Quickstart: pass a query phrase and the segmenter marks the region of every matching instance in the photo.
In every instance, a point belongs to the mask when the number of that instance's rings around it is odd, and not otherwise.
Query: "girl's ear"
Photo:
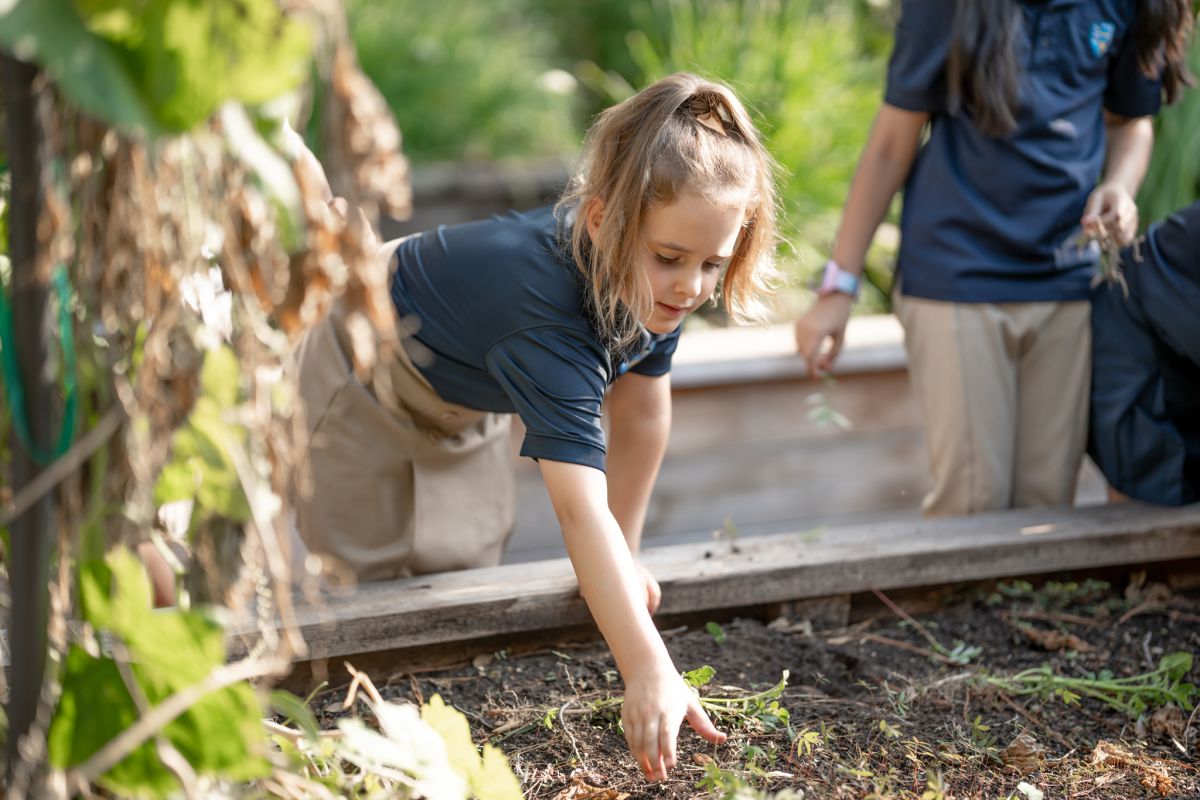
[[[599,230],[603,220],[604,212],[604,204],[602,200],[598,198],[593,198],[588,204],[585,215],[585,220],[589,236],[593,243],[597,241]]]

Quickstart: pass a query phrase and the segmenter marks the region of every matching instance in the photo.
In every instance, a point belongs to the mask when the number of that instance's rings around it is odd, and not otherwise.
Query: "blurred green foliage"
[[[792,248],[784,262],[792,286],[807,284],[825,261],[849,183],[881,98],[887,49],[879,44],[875,30],[886,23],[859,4],[818,0],[652,0],[634,9],[638,28],[627,37],[643,84],[676,71],[687,70],[713,77],[734,87],[755,116],[773,154],[784,168],[782,231]],[[864,296],[866,310],[885,310],[894,242],[885,234],[868,256],[868,273],[885,291],[870,290]],[[805,302],[803,294],[781,300],[794,305]],[[783,316],[791,316],[797,309],[784,309]]]
[[[300,84],[306,76],[310,52],[309,28],[284,16],[272,0],[27,0],[19,3],[0,3],[0,40],[22,59],[36,62],[54,76],[64,94],[79,107],[114,125],[139,128],[152,134],[185,132],[209,117],[226,99],[258,104]]]
[[[347,0],[350,28],[363,70],[375,82],[394,111],[403,133],[405,152],[416,162],[445,159],[480,159],[569,153],[577,146],[582,132],[575,114],[575,79],[564,69],[545,0],[511,0],[501,3],[482,3],[469,0]]]
[[[685,68],[732,84],[751,108],[785,171],[784,232],[793,248],[785,262],[798,270],[792,281],[800,284],[823,262],[835,229],[840,206],[879,100],[897,4],[894,0],[586,0],[566,4],[552,0],[513,0],[482,5],[462,0],[348,0],[350,25],[364,71],[376,82],[396,114],[405,137],[405,151],[414,162],[574,153],[593,114],[659,77]],[[886,285],[892,245],[885,244],[872,250],[870,267]],[[868,307],[887,307],[881,294],[868,292]],[[581,83],[568,89],[567,74]],[[564,94],[550,89],[561,82]]]
[[[1156,139],[1153,158],[1137,200],[1143,227],[1200,198],[1200,88],[1194,88],[1187,91],[1179,102],[1163,110],[1156,122]],[[1200,35],[1193,39],[1190,56],[1190,64],[1193,74],[1200,76]]]

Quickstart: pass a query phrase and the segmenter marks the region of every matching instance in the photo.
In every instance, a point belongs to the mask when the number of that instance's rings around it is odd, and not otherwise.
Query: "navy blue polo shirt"
[[[1017,128],[1005,137],[985,137],[973,124],[970,108],[953,115],[947,112],[946,65],[955,16],[955,0],[904,0],[889,66],[885,102],[898,108],[931,114],[930,136],[917,155],[905,187],[898,266],[905,295],[959,303],[1086,300],[1099,249],[1080,245],[1080,223],[1087,197],[1101,177],[1106,151],[1104,109],[1126,118],[1156,114],[1161,102],[1160,82],[1141,74],[1135,44],[1137,0],[1052,0],[1020,2],[1024,23],[1016,51],[1021,70]]]
[[[600,422],[602,398],[607,387],[626,370],[651,377],[668,373],[680,331],[654,336],[643,330],[642,341],[627,352],[615,352],[603,343],[589,315],[583,275],[575,265],[552,207],[525,213],[511,212],[482,221],[438,228],[403,242],[398,249],[390,291],[399,316],[415,318],[418,328],[413,338],[428,351],[428,358],[415,358],[418,368],[444,400],[477,410],[518,414],[527,429],[521,455],[604,468],[605,444]]]

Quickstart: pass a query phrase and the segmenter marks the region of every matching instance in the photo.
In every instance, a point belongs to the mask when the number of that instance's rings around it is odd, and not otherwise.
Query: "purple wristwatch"
[[[822,297],[834,293],[842,293],[856,299],[858,295],[860,284],[858,276],[843,269],[832,259],[826,262],[821,281],[816,290],[817,295]]]

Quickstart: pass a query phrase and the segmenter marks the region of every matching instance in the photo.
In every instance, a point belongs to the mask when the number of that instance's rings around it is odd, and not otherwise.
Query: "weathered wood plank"
[[[676,614],[814,598],[878,588],[884,590],[974,580],[1200,557],[1200,506],[1172,509],[1129,504],[1076,509],[1026,510],[992,513],[964,519],[894,522],[748,538],[733,542],[679,545],[646,550],[643,558],[663,585],[663,613]],[[567,627],[587,623],[590,615],[579,597],[569,561],[558,559],[364,585],[347,597],[330,597],[322,607],[301,606],[300,625],[314,659]],[[234,636],[232,649],[241,651],[248,642]]]

